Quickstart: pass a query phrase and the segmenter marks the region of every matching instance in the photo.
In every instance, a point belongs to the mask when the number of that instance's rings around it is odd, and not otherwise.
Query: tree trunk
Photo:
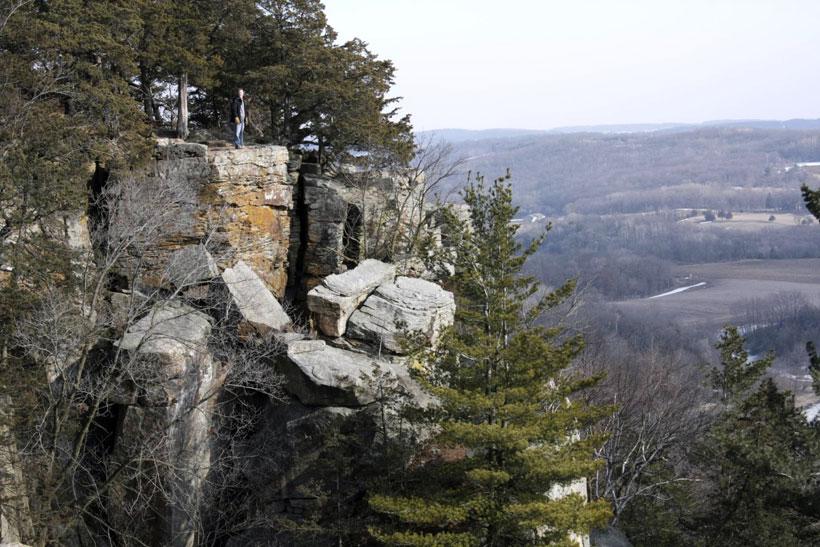
[[[187,73],[182,73],[178,80],[178,105],[177,128],[177,137],[181,139],[186,139],[189,133],[188,128],[188,77]]]
[[[155,111],[152,90],[151,79],[145,67],[140,65],[140,90],[142,97],[145,114],[151,122],[155,121]]]

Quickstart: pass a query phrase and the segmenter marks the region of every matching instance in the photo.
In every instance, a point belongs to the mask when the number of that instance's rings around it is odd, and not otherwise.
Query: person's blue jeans
[[[244,122],[238,124],[234,124],[234,132],[235,130],[234,139],[234,143],[237,147],[244,146]]]

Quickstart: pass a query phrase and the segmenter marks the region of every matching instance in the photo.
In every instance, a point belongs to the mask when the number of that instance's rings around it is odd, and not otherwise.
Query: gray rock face
[[[290,318],[259,276],[246,264],[240,260],[234,267],[225,269],[222,278],[230,293],[244,321],[262,334],[272,331],[281,331],[291,324]]]
[[[168,270],[168,276],[171,282],[178,288],[196,284],[208,282],[219,275],[219,271],[213,258],[202,244],[186,246],[171,255]]]
[[[287,262],[290,238],[290,218],[293,206],[293,182],[287,173],[288,153],[286,147],[267,145],[240,149],[212,148],[197,144],[164,139],[159,141],[153,160],[139,177],[141,187],[155,188],[157,192],[173,195],[170,220],[160,231],[161,239],[139,257],[140,275],[134,286],[149,292],[157,288],[168,288],[171,255],[189,246],[195,246],[207,240],[213,256],[220,268],[228,267],[237,259],[242,259],[253,268],[276,296],[283,297],[287,279]],[[127,256],[120,261],[125,271],[133,271],[135,258]]]
[[[344,239],[344,227],[348,214],[349,205],[342,195],[343,189],[340,183],[307,174],[304,178],[304,188],[307,226],[301,226],[300,230],[306,233],[307,239],[304,251],[304,274],[307,289],[317,285],[322,277],[338,272],[343,267]]]
[[[395,282],[379,286],[351,316],[348,322],[348,336],[382,346],[391,352],[403,353],[401,340],[403,332],[412,333],[421,332],[431,344],[435,344],[442,330],[454,322],[455,304],[453,294],[434,283],[416,278],[398,277]]]
[[[316,319],[319,330],[325,335],[336,337],[343,335],[347,327],[348,318],[376,287],[383,284],[392,282],[396,274],[396,269],[394,265],[384,263],[377,260],[367,259],[353,269],[341,274],[331,275],[325,278],[321,284],[310,291],[307,297],[307,304]]]
[[[405,365],[367,355],[329,346],[325,342],[317,340],[292,341],[288,346],[287,361],[284,365],[284,373],[286,377],[286,389],[306,405],[321,406],[360,407],[373,402],[376,396],[372,382],[374,375],[386,375],[394,380],[422,404],[427,404],[431,399],[410,376]]]

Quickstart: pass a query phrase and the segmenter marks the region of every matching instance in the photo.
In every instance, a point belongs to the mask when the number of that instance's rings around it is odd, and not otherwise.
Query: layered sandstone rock
[[[405,349],[402,343],[403,335],[422,334],[430,345],[435,344],[442,330],[454,323],[455,305],[453,294],[443,289],[437,284],[421,279],[406,277],[398,277],[395,282],[379,286],[351,316],[348,322],[348,336],[378,345],[395,353],[403,353]]]
[[[228,261],[241,259],[255,270],[277,297],[282,297],[287,283],[287,261],[290,238],[290,211],[293,206],[293,187],[287,171],[289,156],[286,148],[278,146],[260,146],[238,149],[209,150],[210,181],[203,189],[202,200],[204,205],[209,206],[201,221],[215,223],[219,226],[216,239],[230,247]]]
[[[302,250],[303,271],[298,273],[305,288],[309,290],[320,283],[323,277],[343,271],[345,259],[345,249],[344,240],[345,226],[351,205],[343,194],[345,188],[339,182],[316,175],[303,175],[303,185],[305,213],[304,218],[305,225],[299,226],[303,233]]]
[[[219,266],[225,269],[239,259],[251,265],[277,297],[282,297],[287,283],[287,260],[290,237],[290,212],[293,207],[293,180],[287,173],[288,153],[286,148],[278,146],[258,146],[239,149],[215,148],[189,143],[169,143],[157,147],[155,159],[146,171],[141,182],[175,197],[174,203],[165,205],[174,209],[171,222],[161,230],[162,239],[139,257],[141,268],[139,287],[149,290],[169,285],[172,280],[169,268],[174,253],[185,248],[205,244]]]
[[[320,172],[310,164],[304,164],[299,182],[298,212],[292,216],[290,266],[290,283],[299,296],[303,296],[327,276],[341,273],[357,264],[365,248],[372,257],[388,257],[398,262],[405,252],[407,239],[437,230],[434,224],[441,219],[434,218],[421,193],[423,177],[411,170],[379,171],[358,170],[349,166],[340,166],[334,174]]]
[[[316,319],[317,326],[322,333],[328,336],[335,337],[342,336],[346,331],[348,318],[377,286],[394,281],[396,274],[396,266],[375,260],[367,259],[353,269],[341,274],[330,275],[323,280],[321,284],[310,291],[307,296],[307,306]]]

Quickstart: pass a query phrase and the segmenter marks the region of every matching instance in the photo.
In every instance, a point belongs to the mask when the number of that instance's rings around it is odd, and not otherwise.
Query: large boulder
[[[367,259],[353,269],[343,273],[327,276],[320,285],[308,292],[307,301],[308,308],[313,313],[320,331],[325,335],[335,337],[342,336],[346,329],[349,317],[377,286],[394,281],[396,270],[394,265],[371,259]]]
[[[320,340],[303,340],[289,343],[287,353],[287,359],[283,367],[286,380],[285,388],[305,405],[318,406],[360,407],[373,402],[376,398],[377,383],[381,376],[389,378],[406,391],[420,404],[427,404],[431,399],[410,376],[406,366],[402,363],[381,359],[365,354],[333,347]]]
[[[442,330],[454,322],[455,304],[453,294],[434,283],[421,279],[406,277],[398,277],[395,282],[379,286],[351,316],[348,322],[348,336],[362,340],[396,353],[404,353],[402,341],[404,333],[412,334],[421,333],[431,345],[435,344]]]
[[[280,304],[259,276],[244,262],[240,259],[233,268],[228,268],[223,271],[222,278],[242,319],[243,330],[247,330],[246,325],[252,327],[262,334],[274,331],[282,331],[291,324],[291,320]]]
[[[211,320],[207,315],[186,305],[172,301],[156,304],[147,315],[129,327],[123,336],[116,344],[121,349],[131,354],[128,366],[134,370],[130,376],[132,385],[124,385],[122,393],[117,395],[119,402],[146,404],[152,406],[168,406],[180,399],[188,388],[185,384],[192,380],[191,375],[198,375],[201,369],[210,369],[212,363],[207,344],[211,331]]]

